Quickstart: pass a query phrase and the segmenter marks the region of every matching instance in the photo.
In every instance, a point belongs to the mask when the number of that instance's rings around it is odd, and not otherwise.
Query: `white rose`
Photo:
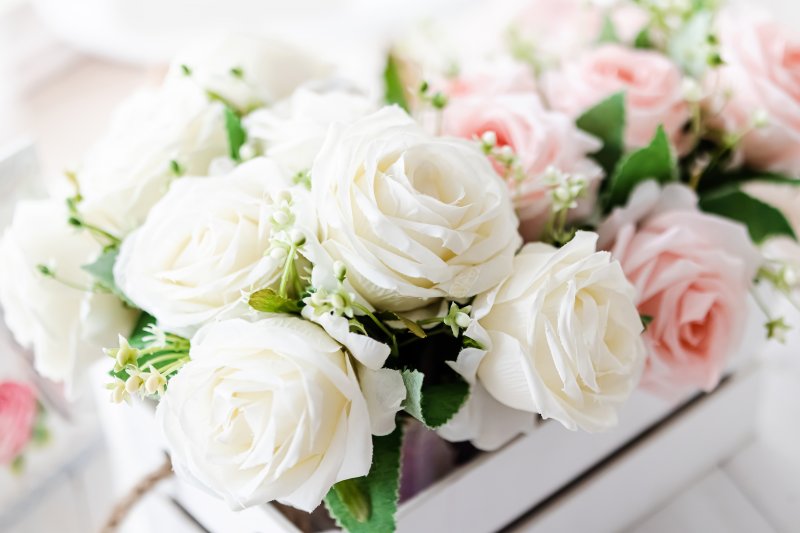
[[[470,440],[473,445],[482,450],[489,451],[496,450],[521,433],[530,432],[534,427],[535,419],[532,413],[511,408],[501,403],[489,394],[485,388],[477,379],[477,372],[480,364],[485,355],[485,351],[477,348],[465,348],[459,355],[457,361],[447,363],[470,384],[470,395],[467,401],[450,421],[436,431],[444,439],[454,442]],[[485,347],[490,345],[486,333],[474,320],[465,332],[465,335],[481,343]]]
[[[418,308],[439,297],[468,297],[491,288],[510,272],[513,255],[521,241],[516,229],[518,223],[504,183],[478,148],[470,141],[429,136],[407,115],[397,107],[388,107],[349,125],[333,125],[312,168],[312,190],[320,222],[320,242],[331,256],[347,265],[348,279],[362,296],[375,307],[395,311],[404,311]]]
[[[0,304],[3,308],[6,322],[19,344],[34,351],[36,368],[42,375],[56,381],[63,381],[70,389],[76,385],[88,365],[102,356],[102,347],[113,344],[119,331],[129,332],[134,325],[135,313],[110,294],[90,292],[94,280],[80,266],[93,262],[102,251],[102,247],[85,231],[77,230],[67,224],[68,214],[63,202],[54,200],[22,202],[18,204],[13,221],[0,243]],[[43,275],[38,268],[43,264],[54,272],[58,280]]]
[[[636,294],[617,261],[612,261],[609,252],[595,252],[597,234],[580,232],[560,250],[539,242],[526,245],[515,259],[513,274],[495,289],[478,297],[473,304],[473,313],[480,327],[485,330],[486,353],[478,368],[478,379],[493,397],[508,406],[558,420],[567,428],[597,431],[613,427],[617,421],[617,409],[628,397],[638,383],[645,358],[645,348],[641,336],[643,325],[635,305]]]
[[[322,145],[329,126],[335,122],[351,122],[362,117],[374,109],[374,104],[364,96],[343,91],[318,92],[300,87],[289,99],[276,104],[273,108],[257,110],[246,117],[244,123],[250,141],[262,144],[265,155],[276,162],[287,175],[295,176],[298,172],[309,171],[316,156]]]
[[[274,103],[290,95],[297,87],[306,82],[325,78],[333,74],[333,67],[327,63],[319,60],[318,55],[284,42],[245,35],[227,35],[217,39],[211,39],[201,46],[185,51],[177,56],[170,70],[169,78],[190,78],[202,88],[220,97],[243,112]]]
[[[171,381],[156,411],[177,473],[225,499],[233,509],[276,500],[306,511],[312,512],[335,482],[368,474],[371,465],[372,447],[369,415],[355,372],[346,354],[317,326],[299,319],[279,317],[252,323],[239,319],[217,322],[202,329],[192,340],[191,360]]]
[[[176,178],[176,164],[180,173],[192,175],[206,175],[210,164],[214,158],[227,155],[229,149],[222,103],[210,101],[204,91],[188,80],[173,80],[159,89],[137,93],[120,107],[115,114],[108,132],[89,152],[77,174],[83,201],[79,207],[86,221],[119,236],[123,236],[141,224],[154,204],[165,194],[171,181]]]
[[[183,178],[175,182],[168,193],[152,210],[145,224],[124,241],[115,269],[116,280],[123,292],[137,305],[155,317],[165,330],[189,335],[203,324],[220,317],[237,315],[249,309],[243,293],[271,286],[280,278],[284,260],[269,253],[271,239],[282,226],[276,222],[276,214],[288,197],[290,204],[287,221],[296,216],[298,223],[314,223],[310,213],[297,213],[304,191],[296,189],[288,196],[278,168],[268,160],[260,158],[241,165],[231,175],[211,178]]]

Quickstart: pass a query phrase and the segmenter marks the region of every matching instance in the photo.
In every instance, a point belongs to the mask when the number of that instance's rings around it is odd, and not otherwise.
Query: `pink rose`
[[[754,167],[800,177],[800,37],[792,34],[769,17],[756,10],[732,10],[724,13],[720,18],[719,34],[722,57],[725,63],[709,80],[708,85],[714,92],[708,104],[712,115],[718,117],[717,126],[736,134],[751,130],[742,139],[740,149],[746,163]],[[766,113],[767,125],[753,128],[756,115]]]
[[[572,120],[562,113],[546,110],[535,93],[511,92],[504,93],[491,89],[472,86],[469,91],[463,91],[451,96],[442,118],[442,130],[443,134],[470,139],[480,138],[487,132],[494,132],[497,147],[510,147],[520,164],[521,175],[510,174],[498,161],[492,160],[497,172],[506,178],[520,219],[520,232],[527,241],[537,239],[550,214],[551,200],[549,192],[552,186],[545,183],[545,175],[553,169],[584,179],[588,184],[589,193],[571,212],[572,218],[583,218],[592,211],[602,169],[586,156],[602,147],[597,140],[577,128]]]
[[[653,138],[659,125],[662,125],[675,146],[681,145],[683,134],[682,130],[690,115],[689,107],[683,96],[681,72],[673,62],[662,54],[647,50],[640,50],[613,44],[608,44],[589,51],[560,69],[546,73],[543,79],[543,91],[550,106],[575,118],[596,104],[615,93],[625,92],[626,116],[625,143],[630,147],[636,148],[646,146]]]
[[[516,93],[536,92],[536,82],[530,68],[526,65],[501,59],[490,63],[480,62],[468,64],[458,76],[445,79],[436,84],[451,99],[463,96]]]
[[[609,250],[621,264],[626,275],[637,289],[639,313],[653,318],[644,335],[650,354],[642,383],[646,387],[669,396],[686,389],[698,387],[708,391],[716,386],[728,359],[741,341],[748,314],[748,291],[761,260],[743,225],[698,211],[694,192],[682,185],[669,185],[661,189],[655,181],[643,183],[634,192],[627,207],[615,210],[599,229],[601,246]]]
[[[13,381],[0,382],[0,464],[9,464],[20,454],[30,440],[37,410],[37,402],[36,395],[32,387],[24,383]]]

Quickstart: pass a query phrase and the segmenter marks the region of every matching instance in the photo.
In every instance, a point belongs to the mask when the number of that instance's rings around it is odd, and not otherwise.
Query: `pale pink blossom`
[[[696,387],[708,391],[716,386],[728,361],[741,341],[748,314],[748,291],[761,260],[743,225],[698,211],[694,193],[685,186],[674,184],[662,188],[651,180],[635,190],[627,207],[618,209],[599,228],[601,246],[611,251],[636,289],[640,314],[653,318],[644,335],[650,353],[642,384],[646,387],[669,396]]]
[[[800,176],[800,36],[793,34],[765,14],[751,8],[726,11],[720,18],[719,35],[722,58],[725,64],[709,77],[708,86],[712,92],[708,105],[715,119],[715,125],[736,135],[745,134],[739,146],[745,164],[758,168]]]
[[[444,134],[470,139],[479,139],[488,132],[492,132],[498,148],[509,147],[520,164],[517,172],[511,172],[496,160],[492,160],[496,171],[506,179],[520,220],[520,232],[527,241],[537,239],[551,212],[550,186],[544,177],[554,170],[581,178],[587,182],[587,195],[571,213],[573,218],[585,217],[592,211],[596,197],[596,186],[602,176],[602,169],[587,156],[602,147],[599,141],[578,129],[570,118],[562,113],[545,109],[537,95],[532,92],[499,92],[491,85],[483,87],[474,86],[453,95],[443,113],[442,130]]]
[[[607,44],[586,52],[561,68],[545,74],[542,83],[543,91],[550,106],[576,118],[592,107],[615,93],[623,92],[625,96],[626,126],[625,131],[625,144],[631,148],[640,148],[650,143],[660,125],[665,131],[675,146],[683,145],[683,128],[689,119],[690,111],[682,90],[683,76],[677,66],[667,57],[654,51],[629,48],[614,44]]]

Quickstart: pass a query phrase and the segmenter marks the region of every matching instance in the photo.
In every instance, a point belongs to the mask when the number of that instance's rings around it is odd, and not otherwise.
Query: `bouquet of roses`
[[[157,414],[176,472],[238,508],[278,501],[311,512],[323,500],[339,524],[351,531],[391,531],[394,527],[404,426],[411,417],[448,440],[492,450],[534,427],[536,416],[557,420],[567,428],[600,431],[616,425],[618,409],[640,383],[670,395],[687,388],[714,389],[748,319],[748,294],[758,278],[795,298],[796,267],[762,255],[757,246],[772,236],[795,237],[785,215],[742,189],[752,179],[796,185],[800,174],[798,47],[769,22],[719,12],[707,3],[624,2],[610,6],[534,1],[486,46],[464,58],[433,53],[417,55],[419,36],[399,45],[386,63],[386,104],[378,104],[336,78],[334,69],[283,45],[240,39],[177,60],[160,88],[129,101],[80,169],[70,175],[74,196],[21,204],[4,239],[0,298],[18,342],[33,348],[42,374],[72,383],[99,343],[114,361],[110,389],[115,402],[138,396],[158,400]],[[768,333],[774,337],[786,326],[781,319],[768,315]],[[442,44],[423,42],[426,52],[445,50]]]

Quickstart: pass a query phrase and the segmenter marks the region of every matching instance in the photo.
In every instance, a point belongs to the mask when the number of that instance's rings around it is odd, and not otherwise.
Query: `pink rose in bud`
[[[683,128],[691,116],[689,107],[683,95],[682,85],[683,77],[677,66],[664,55],[652,51],[635,49],[613,44],[607,44],[591,50],[559,69],[545,74],[542,85],[545,96],[550,106],[575,118],[608,97],[619,92],[624,92],[626,116],[625,143],[632,148],[643,147],[650,143],[660,124],[676,147],[683,144]]]
[[[9,464],[20,454],[30,440],[37,410],[37,401],[35,392],[29,384],[13,381],[2,381],[0,385],[0,464]]]
[[[600,246],[612,252],[637,290],[637,306],[641,315],[653,318],[644,335],[650,353],[642,383],[645,387],[668,396],[695,387],[708,391],[716,386],[729,358],[741,341],[748,314],[748,292],[760,262],[759,254],[751,242],[744,226],[719,217],[702,213],[696,208],[696,196],[688,187],[675,184],[661,188],[655,181],[649,181],[639,186],[632,195],[627,207],[616,209],[600,227]]]
[[[720,18],[719,35],[722,58],[725,64],[709,77],[707,85],[713,92],[708,104],[712,115],[716,117],[715,125],[735,134],[746,133],[740,144],[740,154],[750,166],[800,177],[800,36],[791,34],[778,23],[759,11],[748,9],[726,11]]]
[[[442,117],[442,130],[443,134],[476,140],[490,132],[498,149],[508,147],[519,162],[518,172],[511,172],[496,160],[492,159],[496,171],[507,180],[520,221],[520,231],[526,241],[538,239],[551,211],[551,190],[553,186],[545,177],[554,170],[584,180],[587,190],[576,209],[571,210],[571,217],[575,219],[587,216],[594,206],[597,186],[602,175],[602,169],[587,156],[602,147],[599,141],[578,129],[572,120],[562,113],[546,110],[535,93],[504,93],[472,87],[470,92],[464,91],[451,97]]]
[[[605,9],[597,3],[584,0],[534,0],[526,2],[525,7],[517,16],[512,27],[524,41],[530,43],[538,59],[546,64],[555,63],[575,55],[597,42],[601,35],[607,16],[613,25],[617,36],[624,42],[632,42],[648,20],[648,13],[638,6],[625,2]]]

